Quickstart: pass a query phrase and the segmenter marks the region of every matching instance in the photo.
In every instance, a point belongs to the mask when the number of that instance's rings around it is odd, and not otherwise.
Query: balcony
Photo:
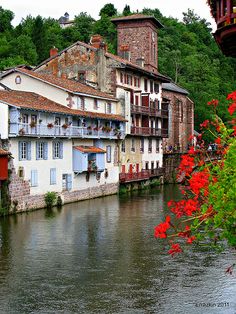
[[[162,130],[160,129],[151,128],[147,127],[140,127],[132,126],[131,129],[131,133],[132,135],[147,136],[155,136],[162,137]]]
[[[127,173],[120,173],[119,176],[120,183],[125,183],[137,181],[145,180],[149,179],[150,175],[149,174],[149,170],[142,170],[141,172]]]
[[[38,124],[34,127],[31,127],[30,124],[22,123],[10,123],[9,136],[13,137],[17,136],[38,137],[50,137],[73,138],[100,138],[117,139],[124,138],[124,132],[120,130],[114,129],[110,130],[110,129],[105,130],[96,128],[93,129],[88,127],[79,127],[70,125],[66,127],[50,124]]]
[[[156,108],[144,106],[140,106],[134,105],[132,103],[131,108],[131,113],[139,114],[143,114],[153,116],[161,117],[161,110],[160,110]]]
[[[145,170],[140,171],[142,172],[126,173],[120,173],[119,176],[120,183],[126,183],[138,181],[147,180],[154,177],[162,176],[164,172],[164,168],[155,168],[157,169]]]

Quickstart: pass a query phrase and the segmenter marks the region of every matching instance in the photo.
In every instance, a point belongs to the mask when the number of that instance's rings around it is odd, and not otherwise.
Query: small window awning
[[[106,153],[106,151],[100,148],[92,146],[73,146],[73,148],[80,151],[84,153]]]

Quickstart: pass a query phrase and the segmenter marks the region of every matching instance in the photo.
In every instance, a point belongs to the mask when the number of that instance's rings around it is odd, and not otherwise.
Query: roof
[[[74,43],[61,51],[57,54],[53,56],[52,56],[45,60],[33,69],[36,70],[45,64],[59,56],[68,50],[74,47],[75,46],[79,45],[83,46],[88,49],[95,51],[99,50],[93,46],[80,41],[78,41]]]
[[[118,56],[107,52],[105,55],[105,56],[113,59],[124,64],[124,66],[131,68],[131,69],[143,72],[145,75],[150,76],[151,76],[158,79],[163,82],[170,82],[171,79],[168,77],[163,75],[158,72],[156,73],[152,73],[154,72],[149,71],[143,67],[137,65],[129,61]]]
[[[37,73],[26,69],[12,69],[12,70],[2,75],[2,77],[6,76],[11,73],[14,72],[26,74],[26,75],[37,79],[65,90],[69,92],[79,94],[83,94],[94,97],[94,98],[97,97],[110,100],[117,101],[115,97],[108,94],[95,89],[93,87],[68,79],[63,78],[59,78],[53,75]]]
[[[0,148],[0,156],[5,156],[11,154],[9,152]]]
[[[162,85],[162,89],[174,92],[183,94],[188,95],[189,93],[188,91],[177,85],[172,82],[170,83],[163,83]]]
[[[96,118],[108,120],[125,121],[127,120],[120,115],[108,114],[80,110],[72,109],[68,107],[61,105],[35,93],[30,92],[18,91],[8,91],[0,90],[0,102],[3,102],[9,105],[18,107],[31,110],[43,111],[48,112],[65,114],[77,116]]]
[[[125,22],[141,20],[151,20],[158,28],[162,28],[164,27],[154,16],[150,16],[142,14],[135,14],[127,16],[126,16],[114,18],[110,20],[115,24],[118,24],[120,22]]]
[[[106,151],[100,148],[92,146],[73,146],[73,148],[80,151],[84,153],[105,153]]]

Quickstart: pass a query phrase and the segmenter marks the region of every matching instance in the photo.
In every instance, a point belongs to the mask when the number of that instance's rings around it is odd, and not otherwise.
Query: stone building
[[[168,107],[169,123],[168,128],[169,132],[168,137],[163,140],[163,146],[164,152],[180,152],[182,153],[187,151],[190,142],[189,138],[194,134],[194,104],[188,96],[189,95],[188,91],[175,84],[173,82],[169,83],[163,83],[163,99],[168,103]]]
[[[122,181],[141,179],[147,179],[151,177],[160,175],[160,168],[162,168],[162,139],[168,136],[168,119],[167,110],[163,110],[162,106],[163,102],[162,97],[162,83],[171,82],[169,78],[159,73],[157,64],[158,58],[157,39],[158,41],[158,28],[162,27],[161,23],[152,16],[148,16],[136,14],[131,16],[113,19],[112,21],[117,25],[118,33],[118,55],[108,54],[106,45],[102,40],[101,36],[98,35],[92,36],[90,45],[81,42],[77,42],[69,47],[58,53],[55,50],[51,52],[50,58],[35,68],[36,72],[53,74],[58,77],[65,77],[85,83],[114,96],[119,99],[122,105],[123,114],[128,121],[126,128],[126,132],[127,136],[120,146],[120,177]]]

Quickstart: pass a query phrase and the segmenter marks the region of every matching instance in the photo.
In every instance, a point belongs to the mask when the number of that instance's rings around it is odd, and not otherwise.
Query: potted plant
[[[23,129],[22,127],[19,131],[20,136],[21,135],[24,135],[25,133],[24,127]]]
[[[62,125],[63,130],[64,129],[66,129],[70,126],[69,125],[65,123],[65,124]]]
[[[53,126],[53,123],[48,123],[47,126],[49,129],[53,128],[54,124]]]
[[[32,128],[36,127],[36,121],[32,120],[30,123],[30,127]]]

